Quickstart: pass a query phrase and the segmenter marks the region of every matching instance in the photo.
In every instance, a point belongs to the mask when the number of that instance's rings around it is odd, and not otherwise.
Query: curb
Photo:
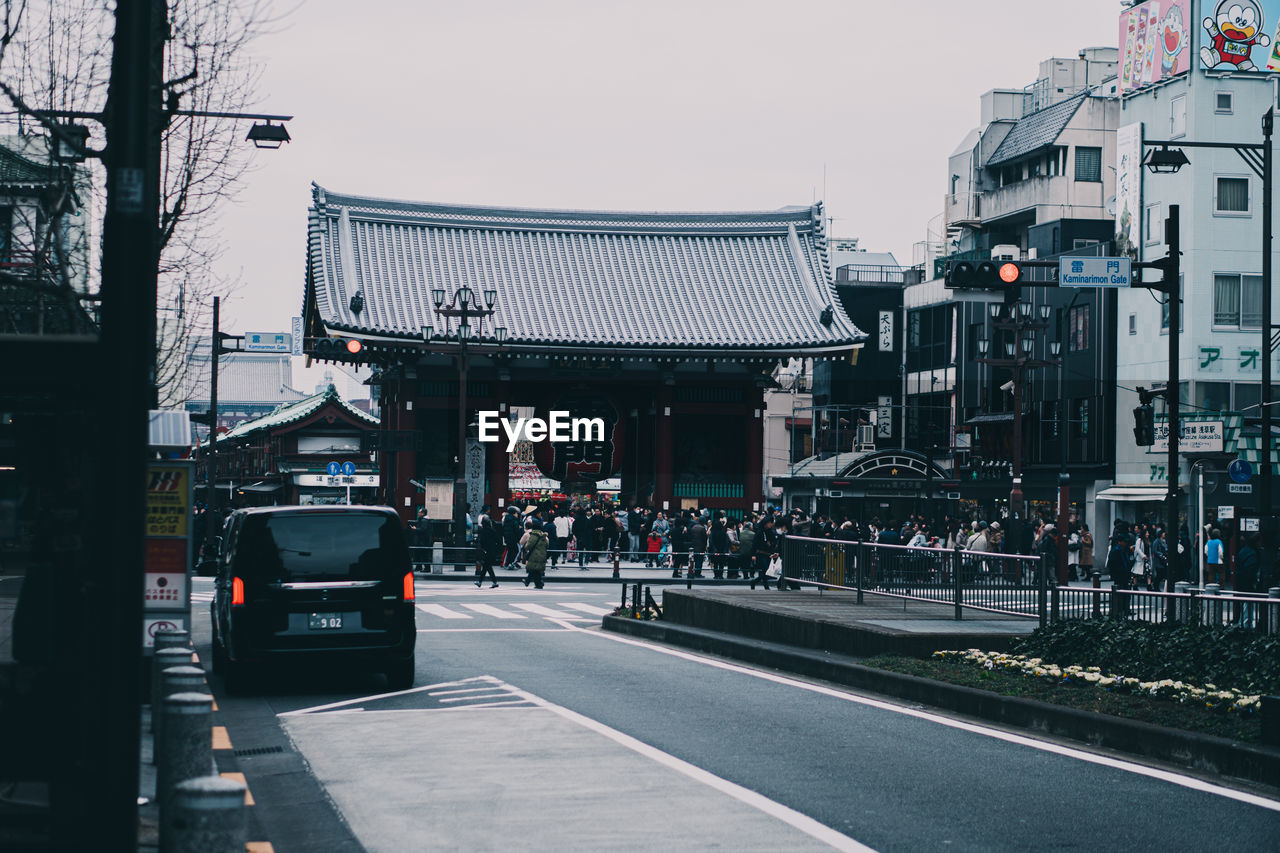
[[[1280,785],[1280,750],[1063,707],[1036,700],[1002,696],[990,692],[872,668],[822,652],[661,622],[606,616],[602,620],[603,629],[680,646],[840,684],[1085,743],[1168,762],[1212,774],[1234,777],[1270,786]]]

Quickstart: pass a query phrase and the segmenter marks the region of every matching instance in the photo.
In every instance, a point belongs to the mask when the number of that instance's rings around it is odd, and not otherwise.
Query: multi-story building
[[[1228,459],[1243,458],[1258,470],[1260,434],[1247,420],[1259,413],[1261,368],[1266,348],[1262,339],[1262,180],[1250,163],[1229,145],[1262,143],[1261,118],[1275,102],[1272,50],[1244,43],[1236,53],[1215,51],[1214,41],[1198,22],[1213,18],[1230,4],[1166,0],[1134,4],[1120,13],[1122,61],[1118,166],[1121,185],[1117,207],[1117,242],[1140,260],[1158,260],[1167,254],[1165,223],[1173,204],[1180,213],[1182,319],[1178,337],[1181,412],[1206,438],[1194,452],[1182,455],[1179,478],[1184,497],[1180,514],[1190,533],[1203,523],[1221,523],[1229,537],[1239,520],[1257,512],[1256,485],[1230,490],[1223,470]],[[1168,378],[1169,315],[1164,297],[1139,289],[1119,294],[1117,459],[1115,486],[1107,491],[1115,517],[1164,521],[1168,476],[1164,449],[1137,447],[1131,438],[1137,386],[1162,387]],[[1183,147],[1188,163],[1174,174],[1152,174],[1140,164],[1152,147],[1143,140],[1227,144],[1224,148]],[[1159,65],[1143,59],[1144,29],[1163,32],[1174,18],[1189,23],[1190,34]],[[1261,3],[1258,31],[1275,33],[1280,2]],[[1231,507],[1234,519],[1219,519],[1219,507]],[[1204,497],[1200,495],[1200,469],[1207,471]],[[1157,429],[1163,417],[1163,401],[1157,401]],[[1280,362],[1273,353],[1273,378],[1280,372]],[[1280,389],[1273,385],[1271,401]]]
[[[1096,490],[1110,484],[1113,463],[1115,295],[1100,291],[1041,288],[1024,282],[1020,299],[1031,304],[1034,318],[1044,318],[1035,331],[1034,358],[1048,362],[1053,344],[1062,347],[1060,366],[1013,370],[980,363],[980,340],[988,340],[994,357],[1004,346],[989,310],[996,294],[953,291],[944,286],[946,263],[964,260],[1049,259],[1066,254],[1105,254],[1114,229],[1111,204],[1115,189],[1114,142],[1120,107],[1116,96],[1117,50],[1089,47],[1073,59],[1051,58],[1041,63],[1038,80],[1023,89],[993,89],[980,98],[981,120],[951,156],[943,218],[946,241],[923,282],[903,291],[907,353],[903,367],[907,431],[915,448],[948,473],[948,494],[959,501],[952,508],[963,517],[999,518],[1007,514],[1015,459],[1020,453],[1028,515],[1056,515],[1060,481],[1071,482],[1071,511],[1077,520],[1093,522]],[[1015,447],[1012,388],[1022,381],[1022,442]]]

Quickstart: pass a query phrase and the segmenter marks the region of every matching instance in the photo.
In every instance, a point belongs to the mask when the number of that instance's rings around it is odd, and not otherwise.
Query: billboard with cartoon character
[[[1280,36],[1280,0],[1201,0],[1201,18],[1197,21],[1199,68],[1208,71],[1254,72],[1280,72],[1280,47],[1276,44]]]
[[[1129,92],[1188,71],[1192,66],[1190,49],[1192,14],[1192,0],[1150,0],[1122,11],[1119,21],[1120,68],[1118,72],[1121,92]]]

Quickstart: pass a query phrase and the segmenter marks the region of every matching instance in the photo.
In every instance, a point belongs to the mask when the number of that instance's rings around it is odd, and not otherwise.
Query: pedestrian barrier
[[[206,693],[176,693],[164,698],[160,709],[166,719],[160,728],[162,736],[157,746],[157,763],[156,790],[161,819],[160,849],[169,849],[166,834],[169,815],[176,786],[187,779],[208,775],[214,771],[214,762],[212,754],[211,725],[213,696]]]
[[[962,619],[963,608],[1021,616],[1047,621],[1048,582],[1039,556],[901,546],[795,536],[785,538],[782,565],[784,581],[826,589],[855,590],[861,604],[865,593],[898,598],[953,604],[956,619]]]
[[[1235,625],[1269,634],[1280,634],[1280,588],[1272,588],[1266,595],[1234,592],[1222,592],[1217,585],[1208,585],[1202,589],[1192,587],[1186,582],[1177,582],[1174,592],[1123,589],[1113,586],[1109,589],[1069,587],[1054,587],[1051,591],[1050,621],[1089,618],[1113,618],[1154,623],[1170,623],[1211,626]]]

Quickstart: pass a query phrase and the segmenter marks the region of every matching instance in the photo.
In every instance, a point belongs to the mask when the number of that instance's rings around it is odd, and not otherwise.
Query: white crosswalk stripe
[[[418,609],[426,613],[446,619],[470,619],[474,617],[467,614],[458,612],[437,604],[417,604]]]
[[[512,604],[512,606],[525,611],[550,618],[565,619],[580,619],[584,618],[573,613],[560,610],[554,610],[539,604],[519,603]]]
[[[610,608],[605,608],[590,604],[574,602],[559,603],[559,606],[572,609],[586,613],[601,616],[607,615],[613,612]]]
[[[476,612],[491,616],[499,619],[516,620],[522,620],[527,618],[526,616],[508,611],[503,610],[495,606],[481,603],[463,603],[462,606]]]

